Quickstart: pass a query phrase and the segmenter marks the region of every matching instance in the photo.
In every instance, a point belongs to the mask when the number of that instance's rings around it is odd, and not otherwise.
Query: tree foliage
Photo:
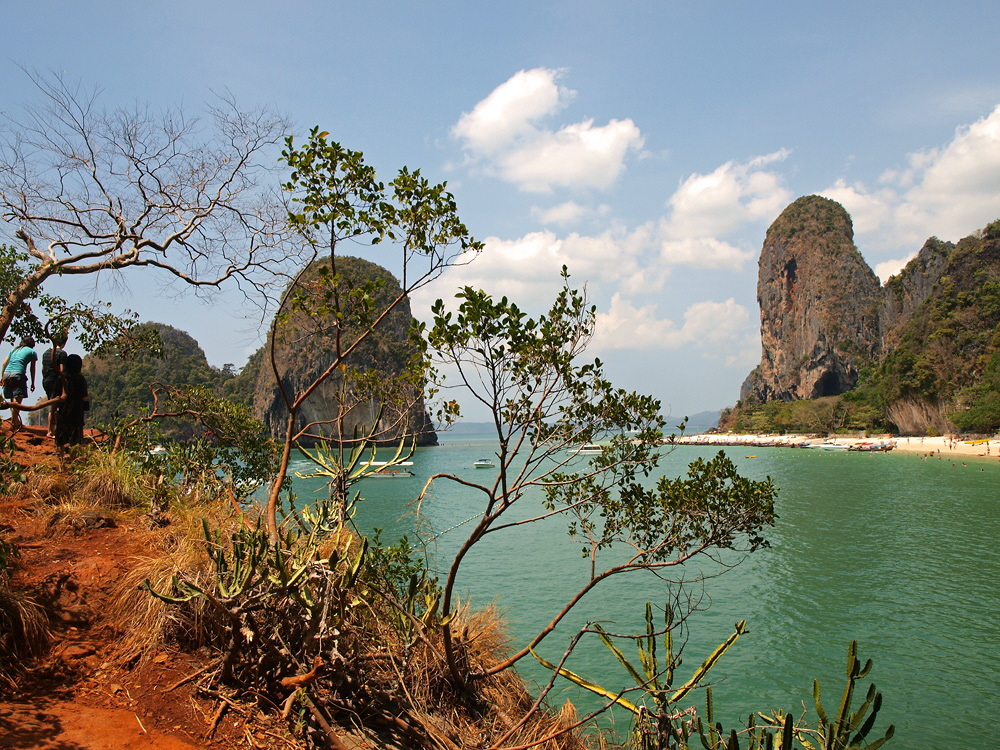
[[[991,354],[985,366],[982,378],[977,384],[958,393],[958,401],[960,408],[949,416],[960,430],[986,434],[994,434],[1000,432],[1000,341],[998,347]]]
[[[444,184],[433,185],[419,174],[402,167],[388,186],[378,180],[374,169],[364,162],[363,154],[329,140],[327,132],[314,127],[305,143],[297,146],[292,138],[286,139],[282,159],[292,171],[283,187],[290,198],[289,225],[313,257],[324,261],[308,284],[300,283],[316,270],[306,265],[286,290],[269,335],[269,363],[287,411],[283,456],[267,502],[267,527],[273,541],[278,535],[277,510],[291,452],[303,437],[325,439],[312,423],[302,426],[298,419],[304,405],[328,379],[339,373],[344,386],[352,379],[360,391],[342,387],[343,399],[327,421],[334,425],[361,400],[377,400],[377,413],[381,416],[388,407],[400,418],[408,414],[420,391],[372,388],[372,371],[360,372],[350,357],[371,342],[377,342],[383,326],[396,310],[405,305],[409,295],[434,279],[466,253],[474,253],[481,248],[458,217],[455,201]],[[301,388],[290,389],[276,354],[279,330],[293,319],[299,322],[310,317],[328,341],[329,358],[326,366]],[[385,243],[386,253],[396,252],[401,269],[399,291],[388,300],[378,300],[380,281],[351,279],[344,274],[342,243],[347,242]],[[336,441],[341,452],[379,439],[386,426],[374,423],[354,434],[336,433]],[[343,519],[348,500],[348,474],[343,470],[346,456],[339,457],[340,473],[330,480]],[[418,355],[407,369],[411,385],[423,382],[424,360]],[[314,343],[305,336],[298,345],[309,346]]]
[[[740,477],[725,456],[692,465],[688,479],[647,482],[659,462],[664,422],[657,399],[616,388],[604,375],[602,362],[581,360],[594,329],[595,310],[582,294],[570,288],[564,268],[564,287],[548,311],[534,319],[505,297],[497,301],[484,292],[465,287],[458,295],[458,310],[448,311],[440,300],[434,307],[435,321],[427,336],[434,353],[458,372],[459,385],[490,410],[498,444],[499,471],[494,481],[482,485],[453,474],[434,475],[427,483],[454,482],[483,497],[484,510],[475,517],[443,583],[442,607],[447,614],[453,608],[463,560],[488,535],[558,516],[566,519],[569,533],[581,541],[592,572],[586,582],[564,602],[553,607],[549,624],[508,658],[478,669],[463,668],[449,624],[442,625],[446,654],[455,680],[463,685],[509,668],[541,643],[592,588],[610,577],[640,570],[664,571],[706,551],[730,548],[752,551],[765,543],[759,532],[774,521],[774,489],[770,481],[756,482]],[[527,517],[520,509],[526,493],[544,492],[545,512]],[[573,449],[602,438],[608,445],[585,466]]]
[[[132,422],[153,412],[156,393],[154,386],[175,391],[191,388],[200,388],[220,396],[224,394],[227,382],[233,377],[210,366],[202,349],[189,335],[168,325],[159,323],[142,323],[134,330],[143,340],[156,342],[155,346],[122,352],[118,340],[112,340],[109,346],[88,356],[85,365],[92,405],[87,421],[114,435],[122,425]],[[144,422],[147,434],[154,444],[163,440],[176,440],[192,438],[199,434],[199,428],[189,419],[161,419]]]
[[[751,400],[741,401],[734,407],[724,410],[720,417],[719,428],[723,430],[748,434],[801,433],[835,434],[839,432],[885,432],[889,427],[884,416],[884,404],[876,402],[873,390],[865,385],[844,394],[809,400],[758,402]]]

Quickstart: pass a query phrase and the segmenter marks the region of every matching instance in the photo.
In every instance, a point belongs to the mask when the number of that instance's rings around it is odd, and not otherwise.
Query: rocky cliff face
[[[883,291],[883,302],[879,317],[879,326],[882,333],[881,350],[886,351],[897,343],[900,328],[909,320],[921,303],[929,297],[935,285],[939,281],[947,260],[954,249],[954,244],[933,238],[927,240],[917,255],[904,268],[900,273],[887,281]]]
[[[846,392],[855,387],[860,370],[871,364],[864,383],[884,402],[885,417],[904,433],[913,434],[932,428],[940,432],[954,430],[948,416],[965,407],[965,402],[978,397],[977,385],[1000,350],[1000,220],[954,244],[931,238],[901,272],[882,287],[853,244],[851,221],[845,210],[833,200],[809,195],[790,204],[768,229],[759,262],[758,297],[761,313],[762,361],[742,385],[741,398],[762,401],[811,399]]]
[[[284,396],[271,366],[271,344],[284,392],[293,398],[304,392],[337,358],[337,352],[349,352],[335,372],[311,393],[300,409],[297,429],[306,429],[305,445],[316,441],[308,435],[344,440],[374,431],[379,443],[394,443],[415,436],[419,445],[436,445],[438,440],[422,400],[423,381],[409,373],[409,366],[419,350],[409,336],[412,317],[407,299],[395,307],[360,344],[355,344],[367,326],[373,311],[383,311],[400,293],[400,283],[384,268],[359,258],[344,257],[337,260],[336,273],[327,273],[330,261],[318,261],[300,278],[298,302],[285,305],[286,321],[279,326],[277,335],[247,365],[256,368],[253,409],[274,437],[283,439],[288,414]],[[336,288],[342,316],[335,315],[331,293]]]
[[[839,203],[819,196],[808,196],[791,203],[769,228],[759,261],[758,298],[761,314],[762,361],[743,385],[741,397],[752,397],[762,401],[807,399],[843,393],[855,387],[859,367],[874,358],[880,346],[879,319],[881,296],[880,283],[854,245],[851,218]]]

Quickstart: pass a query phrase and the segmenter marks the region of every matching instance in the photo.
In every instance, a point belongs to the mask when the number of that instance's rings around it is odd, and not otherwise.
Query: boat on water
[[[366,477],[393,478],[414,477],[415,473],[407,467],[412,466],[413,462],[407,461],[391,464],[388,462],[372,462],[371,467],[376,469],[373,473],[367,474]]]
[[[875,443],[873,442],[860,442],[847,447],[849,451],[862,452],[889,452],[895,447],[895,443],[892,441]]]
[[[848,445],[831,440],[825,440],[820,442],[815,442],[813,441],[801,443],[799,447],[806,448],[828,450],[844,450],[848,449]]]
[[[489,458],[483,458],[476,460],[473,464],[475,468],[479,469],[490,468],[494,468],[495,464],[493,460]]]
[[[161,445],[157,445],[149,451],[149,456],[162,456],[167,454],[167,450]]]
[[[569,449],[576,454],[602,454],[605,448],[599,444],[585,444],[575,449]]]

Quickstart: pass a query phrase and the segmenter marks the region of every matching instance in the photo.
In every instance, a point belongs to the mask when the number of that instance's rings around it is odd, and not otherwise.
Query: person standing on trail
[[[26,406],[16,402],[1,402],[0,407],[11,409],[20,421],[19,411],[36,411],[50,406],[56,410],[55,442],[61,457],[67,453],[69,446],[80,444],[84,439],[84,426],[85,412],[89,410],[90,404],[87,380],[82,374],[82,358],[75,354],[68,354],[62,369],[63,389],[61,394],[54,398],[42,400],[32,406]]]
[[[82,358],[76,354],[70,354],[66,358],[63,368],[63,393],[53,401],[55,405],[56,419],[54,439],[61,452],[71,445],[83,443],[85,413],[90,407],[87,379],[82,374]]]
[[[62,369],[68,355],[64,349],[68,336],[66,329],[53,333],[51,337],[52,347],[42,354],[42,385],[47,399],[53,399],[61,395],[63,391],[63,378]],[[57,409],[53,407],[49,409],[47,437],[54,438],[57,418]]]
[[[28,395],[28,373],[30,370],[30,391],[35,391],[35,380],[37,355],[34,350],[35,342],[31,336],[24,336],[20,343],[5,359],[2,366],[3,392],[4,399],[19,405]],[[10,421],[12,435],[21,430],[23,426],[18,409],[13,409]]]

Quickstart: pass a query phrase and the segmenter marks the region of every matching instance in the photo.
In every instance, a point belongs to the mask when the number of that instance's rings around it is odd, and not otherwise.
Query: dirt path
[[[0,703],[0,748],[19,748],[37,750],[181,750],[190,750],[204,747],[183,740],[176,736],[162,733],[148,727],[148,721],[142,721],[136,713],[122,709],[111,709],[89,706],[78,701],[55,698],[41,698],[28,703],[20,702]]]
[[[0,748],[51,750],[184,750],[208,747],[225,749],[251,746],[243,740],[246,730],[231,722],[220,722],[209,739],[213,707],[195,699],[189,686],[171,689],[178,681],[199,668],[191,656],[163,653],[141,670],[121,671],[107,661],[118,635],[101,619],[113,588],[122,575],[145,553],[147,536],[129,520],[50,523],[51,511],[37,497],[0,497],[0,533],[21,552],[11,583],[44,607],[49,616],[52,637],[48,653],[35,661],[18,681],[18,688],[0,693]],[[15,436],[17,447],[14,459],[23,465],[55,464],[54,447],[41,428],[28,428]],[[253,746],[271,747],[262,740]]]

